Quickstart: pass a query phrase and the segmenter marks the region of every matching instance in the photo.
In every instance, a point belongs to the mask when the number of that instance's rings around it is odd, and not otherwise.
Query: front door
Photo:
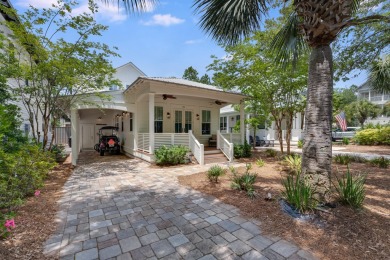
[[[175,113],[175,120],[174,124],[175,133],[188,133],[189,130],[192,130],[192,111],[180,110],[176,110]]]
[[[93,149],[94,147],[94,138],[95,140],[94,125],[92,124],[83,124],[81,125],[82,129],[82,149]]]

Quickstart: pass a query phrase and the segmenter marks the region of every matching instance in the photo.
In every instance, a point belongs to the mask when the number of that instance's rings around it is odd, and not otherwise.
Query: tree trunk
[[[286,120],[286,136],[287,152],[288,156],[290,153],[291,143],[291,139],[292,125],[294,113],[290,112],[289,112],[287,117]]]
[[[330,188],[330,182],[332,159],[331,125],[332,121],[332,103],[333,81],[333,70],[332,51],[329,45],[325,45],[312,48],[309,64],[308,90],[307,95],[307,103],[305,115],[305,130],[302,160],[302,172],[304,177],[308,179],[313,188],[315,193],[315,198],[320,202],[327,201]]]

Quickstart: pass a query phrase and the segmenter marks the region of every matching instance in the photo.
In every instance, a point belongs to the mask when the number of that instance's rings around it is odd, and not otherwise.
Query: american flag
[[[343,130],[341,131],[346,131],[347,127],[346,117],[344,111],[341,112],[335,116],[335,117],[339,124],[341,129]]]

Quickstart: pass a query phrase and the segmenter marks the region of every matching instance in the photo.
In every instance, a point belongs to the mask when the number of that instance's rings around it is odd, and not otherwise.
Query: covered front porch
[[[82,140],[88,139],[88,135],[93,135],[96,142],[96,130],[98,126],[111,125],[118,127],[118,136],[121,141],[122,152],[129,155],[138,157],[150,162],[154,161],[154,151],[164,145],[184,145],[189,149],[199,164],[204,164],[205,147],[214,146],[222,152],[229,161],[233,161],[233,143],[240,144],[245,140],[244,105],[243,101],[245,97],[241,94],[223,91],[212,86],[190,81],[179,79],[154,78],[140,77],[120,95],[114,95],[110,102],[104,102],[94,108],[90,105],[86,107],[80,106],[72,111],[72,135],[72,144],[75,143],[75,153],[87,148]],[[240,133],[220,133],[220,108],[230,104],[240,104]],[[93,122],[100,119],[99,125],[96,121],[93,128],[89,133],[84,130],[86,122]],[[73,163],[76,164],[77,160],[76,156]]]

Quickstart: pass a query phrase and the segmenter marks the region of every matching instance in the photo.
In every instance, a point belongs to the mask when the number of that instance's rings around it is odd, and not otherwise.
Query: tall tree
[[[286,134],[287,152],[290,153],[290,143],[293,118],[297,112],[302,112],[305,103],[302,97],[306,87],[307,77],[307,67],[303,59],[297,65],[295,71],[292,70],[291,66],[287,69],[277,66],[274,61],[272,52],[263,46],[271,43],[273,37],[280,26],[277,22],[268,20],[266,23],[266,30],[263,32],[255,32],[253,36],[234,46],[227,46],[225,50],[230,59],[219,59],[214,56],[214,61],[208,68],[215,72],[213,79],[216,85],[226,89],[238,89],[252,98],[248,103],[249,109],[255,116],[262,116],[275,122],[276,129],[281,151],[284,152],[283,143],[283,139],[282,123],[286,121]],[[256,121],[253,117],[250,121],[252,126],[257,126]],[[251,107],[257,108],[254,111]],[[252,105],[257,102],[256,106]]]
[[[87,100],[89,95],[106,87],[120,84],[112,78],[114,70],[108,59],[113,56],[117,56],[116,52],[104,43],[99,42],[97,37],[108,28],[95,22],[93,16],[98,10],[93,1],[89,1],[89,12],[75,15],[72,12],[72,8],[78,3],[60,0],[51,8],[45,9],[29,8],[24,14],[19,16],[19,23],[11,22],[7,24],[13,31],[13,36],[8,39],[8,43],[3,45],[3,51],[8,54],[7,59],[0,61],[1,68],[9,72],[8,78],[12,78],[16,82],[13,87],[13,91],[23,104],[28,113],[34,139],[38,142],[42,142],[43,149],[47,148],[49,137],[49,129],[61,115],[69,111],[75,101],[83,102]],[[14,12],[14,10],[1,7],[4,12]],[[68,41],[62,38],[65,34],[74,41]],[[40,129],[40,117],[42,117],[42,133]]]
[[[183,75],[182,78],[185,79],[193,81],[198,82],[205,84],[211,84],[211,81],[209,75],[205,74],[199,78],[198,75],[199,74],[198,71],[191,66],[185,70]]]
[[[197,82],[199,81],[198,75],[198,71],[191,66],[189,67],[185,70],[183,75],[182,78],[185,79]]]
[[[365,121],[369,118],[375,118],[379,115],[381,111],[380,107],[366,100],[360,100],[351,103],[345,107],[347,117],[352,118],[350,119],[355,119],[360,123],[361,127],[365,127],[364,126]]]
[[[370,68],[370,74],[369,79],[372,85],[372,88],[377,91],[383,93],[390,93],[390,55],[387,54],[382,58],[373,62]]]
[[[331,45],[340,33],[347,28],[382,22],[387,26],[390,22],[390,18],[384,15],[372,13],[362,17],[355,16],[362,1],[356,0],[314,0],[310,1],[300,0],[292,0],[293,11],[287,24],[275,38],[273,48],[278,51],[277,60],[282,61],[290,60],[297,61],[299,54],[309,48],[311,53],[309,62],[308,85],[304,143],[302,162],[302,172],[314,188],[316,198],[320,201],[325,201],[330,188],[330,183],[332,152],[331,132],[332,114],[333,68],[333,61]],[[263,0],[195,0],[196,11],[201,14],[200,26],[216,40],[220,42],[234,44],[252,32],[260,28],[260,21],[267,12],[269,1]]]

